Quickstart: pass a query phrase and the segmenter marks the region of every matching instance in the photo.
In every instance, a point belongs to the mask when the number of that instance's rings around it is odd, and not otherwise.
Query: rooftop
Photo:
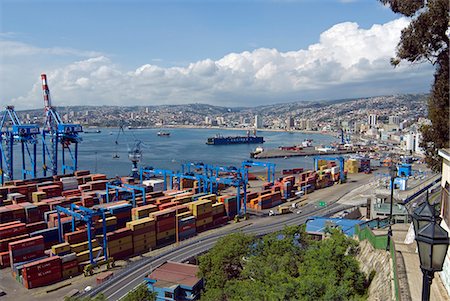
[[[324,232],[325,228],[331,226],[336,226],[340,228],[346,235],[351,236],[354,234],[354,226],[361,223],[365,222],[361,220],[356,220],[337,218],[313,217],[312,217],[306,221],[306,232],[313,233],[320,233]]]
[[[192,287],[201,279],[196,276],[199,270],[197,265],[186,264],[184,263],[179,263],[168,261],[157,268],[147,277],[151,279],[158,281],[153,286],[160,287],[169,287],[180,284],[185,286]]]

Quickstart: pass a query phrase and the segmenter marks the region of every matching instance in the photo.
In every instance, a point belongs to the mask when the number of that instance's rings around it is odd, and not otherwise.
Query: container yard
[[[306,170],[299,168],[283,170],[280,178],[275,179],[275,163],[244,161],[241,168],[214,166],[190,163],[185,173],[177,173],[169,170],[141,169],[139,177],[126,177],[110,179],[104,174],[92,173],[86,170],[78,170],[71,174],[30,179],[5,181],[0,190],[0,268],[26,289],[44,287],[81,275],[88,277],[107,269],[114,268],[116,261],[125,260],[193,237],[202,233],[248,216],[247,212],[262,212],[266,214],[271,208],[278,207],[288,201],[300,198],[316,190],[345,182],[347,174],[370,170],[370,161],[351,159],[344,162],[342,157],[315,160],[316,170]],[[267,177],[261,182],[262,177],[250,173],[249,169],[254,166],[267,168]],[[101,283],[114,276],[109,272],[97,277],[97,282]],[[254,180],[250,190],[249,179]],[[195,166],[195,170],[190,171],[189,166]],[[287,213],[286,206],[280,212]]]

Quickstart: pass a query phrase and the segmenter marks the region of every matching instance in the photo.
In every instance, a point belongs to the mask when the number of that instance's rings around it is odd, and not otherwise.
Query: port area
[[[75,276],[52,285],[37,288],[29,290],[25,288],[11,276],[11,268],[7,268],[0,270],[0,290],[5,290],[8,294],[0,298],[1,301],[8,300],[20,301],[37,300],[63,300],[65,296],[75,289],[81,291],[89,286],[93,288],[96,287],[96,277],[107,270],[104,266],[95,270],[95,275],[86,278],[83,274]],[[331,204],[338,200],[353,190],[363,185],[373,181],[374,175],[370,174],[359,173],[350,175],[347,182],[343,184],[338,184],[322,189],[317,190],[307,195],[306,198],[294,197],[287,200],[282,206],[291,206],[292,204],[306,199],[307,201],[302,203],[302,207],[309,204],[315,207],[308,209],[313,211],[311,214],[315,211],[321,209],[318,205],[319,201],[326,200],[327,205]],[[247,226],[254,223],[265,223],[272,218],[268,217],[270,209],[262,210],[257,210],[247,209],[251,216],[248,221],[242,221],[238,223],[231,221],[227,224],[221,227],[200,233],[192,238],[180,242],[180,245],[186,244],[193,240],[197,240],[214,234],[235,232],[240,228]],[[123,272],[132,271],[134,266],[143,260],[156,256],[176,246],[174,244],[137,256],[128,258],[127,260],[120,260],[116,261],[116,267],[108,270],[113,272],[115,275]],[[263,186],[266,182],[262,177],[266,174],[262,172],[256,172],[256,180],[250,181],[249,191],[263,191]],[[233,193],[232,188],[223,190],[222,194]],[[276,178],[282,177],[282,173],[276,172]],[[276,210],[275,206],[272,210]]]
[[[269,159],[273,158],[296,157],[314,156],[318,155],[335,155],[350,154],[359,152],[368,150],[356,149],[334,150],[326,151],[322,151],[314,149],[314,147],[306,147],[299,151],[291,150],[271,149],[265,150],[259,153],[252,153],[250,156],[255,159]]]
[[[247,209],[251,219],[237,223],[230,221],[226,225],[200,233],[192,238],[180,242],[180,247],[197,239],[201,242],[204,238],[214,235],[231,233],[253,224],[267,224],[279,218],[288,221],[291,217],[294,221],[299,210],[303,211],[302,215],[309,216],[319,215],[321,209],[331,207],[335,203],[345,204],[347,207],[360,206],[364,204],[367,196],[377,191],[378,185],[378,174],[388,174],[388,167],[376,167],[371,174],[360,173],[348,174],[347,182],[322,188],[303,196],[290,198],[280,206],[289,207],[295,206],[296,210],[290,211],[289,215],[281,217],[268,217],[270,210],[278,212],[277,207],[261,210]],[[11,268],[0,269],[0,290],[6,291],[7,295],[0,298],[0,300],[12,300],[16,301],[27,300],[61,300],[74,289],[81,291],[89,286],[95,289],[97,276],[101,273],[106,271],[106,267],[104,266],[95,271],[94,276],[86,277],[81,274],[49,286],[28,290],[21,285],[11,275]],[[153,258],[177,246],[173,244],[138,256],[131,257],[126,260],[116,260],[116,267],[110,270],[116,275],[123,273],[130,273],[144,260]],[[255,192],[263,191],[266,183],[264,172],[255,172],[255,179],[250,181],[248,190]],[[424,181],[432,180],[431,176],[426,179],[411,179],[412,190],[419,189]],[[234,193],[233,187],[222,190],[221,194]],[[282,173],[276,172],[275,178],[283,177]],[[299,175],[294,175],[295,182],[299,181]],[[414,166],[417,170],[420,166]]]

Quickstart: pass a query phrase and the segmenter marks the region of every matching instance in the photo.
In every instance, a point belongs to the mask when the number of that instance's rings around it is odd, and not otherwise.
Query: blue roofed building
[[[337,228],[341,230],[345,235],[352,237],[355,233],[355,225],[364,223],[366,221],[339,218],[319,217],[310,217],[306,222],[306,232],[314,238],[320,240],[324,237],[326,228]]]
[[[149,275],[145,279],[149,291],[157,293],[156,300],[159,301],[187,301],[198,300],[200,297],[200,293],[204,286],[204,282],[202,278],[198,278],[197,276],[199,269],[197,265],[173,262],[168,261],[157,268]]]

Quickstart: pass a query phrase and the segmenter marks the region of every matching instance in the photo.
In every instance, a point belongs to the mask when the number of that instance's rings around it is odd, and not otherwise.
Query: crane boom
[[[78,133],[83,132],[81,124],[69,124],[63,123],[56,109],[52,106],[49,87],[46,74],[41,74],[42,86],[44,102],[45,116],[45,124],[46,128],[42,131],[43,145],[43,166],[44,176],[46,176],[47,170],[49,167],[53,175],[58,174],[58,147],[61,143],[61,150],[62,172],[64,174],[68,171],[74,172],[78,166],[78,143],[82,140]],[[71,164],[66,164],[65,151],[66,149],[70,156]],[[48,157],[50,165],[48,168],[46,162],[46,157]],[[71,148],[71,144],[74,144],[74,152]]]

